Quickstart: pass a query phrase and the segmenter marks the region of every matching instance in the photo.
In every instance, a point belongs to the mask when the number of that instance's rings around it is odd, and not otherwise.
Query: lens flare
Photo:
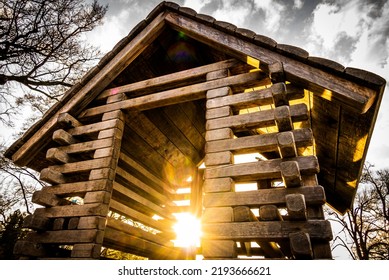
[[[173,215],[175,215],[177,219],[177,223],[173,227],[174,230],[177,236],[176,240],[173,240],[175,247],[200,247],[200,239],[202,234],[201,231],[201,224],[200,220],[196,218],[196,217],[189,213],[177,213]]]

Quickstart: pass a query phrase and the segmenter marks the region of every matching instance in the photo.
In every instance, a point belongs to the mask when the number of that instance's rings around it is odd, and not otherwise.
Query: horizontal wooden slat
[[[230,95],[219,98],[211,99],[207,101],[206,105],[208,109],[216,108],[226,106],[231,106],[235,109],[242,109],[250,107],[268,105],[273,103],[272,88],[268,88],[264,89],[258,90],[253,91]],[[293,99],[302,98],[304,95],[304,89],[296,87],[288,83],[287,88],[287,98],[291,100]]]
[[[131,253],[145,257],[148,257],[152,259],[179,259],[183,257],[182,251],[180,249],[172,247],[168,247],[157,244],[138,237],[130,235],[116,229],[108,227],[105,231],[103,246],[104,246],[125,252]]]
[[[110,157],[104,157],[106,158],[102,158],[89,160],[79,162],[69,163],[61,165],[58,165],[50,166],[49,169],[66,174],[67,173],[81,172],[88,171],[93,169],[97,169],[106,167],[110,167],[112,163],[112,158]]]
[[[278,143],[277,141],[278,133],[267,133],[269,134],[256,135],[243,137],[232,139],[228,139],[216,141],[206,142],[206,153],[220,152],[225,151],[232,151],[235,153],[263,152],[278,151]],[[307,128],[302,129],[298,129],[292,131],[297,148],[298,147],[302,147],[309,146],[313,144],[313,138],[312,131]]]
[[[286,202],[285,196],[291,194],[301,194],[305,196],[305,200],[308,205],[321,205],[325,203],[325,195],[323,187],[319,186],[306,186],[308,187],[291,188],[293,189],[283,188],[264,189],[252,191],[238,192],[212,193],[205,193],[203,199],[204,207],[212,207],[235,206],[243,206],[258,207],[262,205],[272,205],[283,206]]]
[[[111,119],[113,120],[102,121],[104,122],[95,123],[78,127],[73,128],[68,130],[68,134],[69,133],[74,136],[78,136],[86,134],[89,134],[116,127],[120,124],[121,121],[116,119]]]
[[[275,159],[271,160],[247,163],[227,165],[224,166],[207,168],[205,171],[205,179],[227,177],[232,177],[236,181],[251,180],[268,179],[272,179],[281,178],[280,164],[284,161],[281,159]],[[301,156],[303,157],[291,158],[291,160],[297,161],[299,165],[301,174],[306,175],[311,175],[315,174],[319,172],[319,165],[316,156]]]
[[[175,193],[175,190],[169,186],[169,185],[153,174],[145,168],[130,157],[123,153],[121,153],[120,156],[120,160],[121,160],[142,174],[153,182],[158,186],[160,187],[169,193]]]
[[[37,208],[34,213],[37,215],[41,215],[45,217],[52,218],[70,217],[93,216],[106,216],[108,213],[108,206],[100,203],[92,203],[94,204],[76,205],[72,205],[58,206],[47,208]]]
[[[224,78],[222,79],[214,80],[202,83],[156,93],[130,99],[89,109],[85,110],[80,116],[80,118],[85,117],[89,117],[102,114],[111,111],[121,109],[146,110],[195,100],[205,98],[205,92],[208,90],[225,86],[239,85],[261,79],[264,73],[257,72],[253,72]]]
[[[114,182],[114,190],[131,199],[134,200],[139,203],[155,212],[157,215],[168,219],[175,220],[175,218],[166,208],[162,208],[162,207],[150,201],[144,197],[129,189],[117,182]]]
[[[61,184],[43,188],[42,191],[60,196],[74,196],[84,194],[85,192],[94,191],[108,191],[112,190],[112,184],[108,184],[106,180],[91,180],[93,181],[89,181],[72,183]]]
[[[103,231],[95,230],[62,230],[60,231],[47,231],[39,233],[33,232],[28,233],[26,238],[28,241],[46,244],[61,244],[84,243],[88,243],[101,242],[103,235]]]
[[[231,128],[236,131],[253,128],[257,128],[275,125],[275,117],[273,108],[268,110],[245,114],[231,116],[207,121],[206,127],[208,131],[209,130],[224,128]],[[290,111],[291,117],[294,122],[308,120],[308,112],[306,104],[298,104],[290,106]]]
[[[109,138],[105,139],[102,139],[75,144],[70,145],[66,146],[61,146],[54,149],[57,149],[63,152],[70,154],[85,152],[94,151],[94,150],[103,148],[110,147],[112,146],[113,140]]]
[[[332,229],[329,221],[312,220],[310,221],[272,221],[250,222],[224,223],[203,224],[203,228],[204,238],[223,240],[250,241],[281,241],[289,238],[289,234],[298,231],[307,232],[312,239],[330,241],[332,238]]]
[[[101,99],[106,98],[110,96],[122,93],[130,93],[136,91],[142,90],[143,94],[154,91],[163,89],[165,87],[177,83],[181,83],[186,80],[190,79],[191,80],[197,77],[205,76],[209,72],[221,69],[229,68],[238,64],[238,61],[234,59],[227,60],[187,70],[185,70],[170,74],[138,82],[131,84],[113,88],[105,90],[99,95],[97,99]]]
[[[174,243],[170,240],[163,237],[158,234],[154,234],[141,229],[142,228],[135,227],[129,224],[120,221],[113,218],[108,218],[107,221],[107,227],[115,229],[123,232],[130,235],[134,236],[162,245],[172,247]]]
[[[114,211],[115,212],[120,213],[127,217],[139,222],[145,225],[160,231],[170,233],[168,232],[173,232],[172,225],[172,224],[167,222],[164,220],[160,220],[158,221],[148,216],[133,209],[128,206],[121,203],[113,199],[111,199],[110,205],[110,209]]]

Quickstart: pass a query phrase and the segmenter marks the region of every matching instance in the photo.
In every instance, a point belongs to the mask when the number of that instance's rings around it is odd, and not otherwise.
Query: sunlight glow
[[[177,238],[176,240],[173,240],[175,247],[200,247],[200,239],[202,234],[201,229],[201,224],[200,220],[196,218],[196,217],[189,213],[177,213],[173,215],[175,215],[177,219],[177,223],[173,227],[174,231],[176,232]]]

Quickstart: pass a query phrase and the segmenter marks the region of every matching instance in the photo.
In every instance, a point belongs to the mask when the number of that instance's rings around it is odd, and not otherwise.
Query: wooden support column
[[[78,229],[91,228],[95,229],[104,233],[107,219],[108,210],[113,188],[112,188],[120,153],[121,142],[122,140],[125,122],[123,113],[120,110],[104,113],[102,117],[102,122],[110,121],[114,121],[114,125],[106,130],[102,130],[98,132],[97,140],[109,139],[112,140],[112,146],[101,148],[94,151],[93,159],[108,158],[109,162],[106,167],[99,168],[91,170],[89,177],[89,182],[97,179],[105,181],[106,187],[104,190],[94,191],[87,192],[84,197],[84,205],[93,205],[97,204],[102,206],[106,211],[96,216],[95,215],[80,217],[78,221],[74,221]],[[95,240],[95,242],[88,243],[74,244],[71,256],[73,258],[87,258],[96,259],[100,257],[100,253],[103,241],[103,237],[101,240]],[[125,94],[118,94],[107,99],[107,104],[125,99]]]
[[[232,94],[230,87],[223,87],[215,89],[208,90],[206,94],[207,105],[206,116],[207,123],[212,120],[220,118],[232,116],[233,112],[231,107],[222,103],[222,98]],[[221,258],[226,259],[237,257],[237,249],[236,242],[232,240],[215,240],[204,236],[202,242],[202,253],[205,259],[217,259]],[[233,207],[206,207],[203,213],[202,224],[210,224],[220,222],[233,222]],[[230,192],[234,190],[234,182],[231,178],[226,177],[222,178],[205,179],[203,189],[205,194],[210,193],[217,193]],[[206,146],[205,164],[206,168],[209,168],[233,163],[233,155],[231,151],[209,152]],[[231,129],[227,127],[225,128],[207,128],[206,135],[206,143],[219,140],[233,139],[234,135]],[[223,78],[229,75],[229,69],[218,70],[207,74],[207,81]]]

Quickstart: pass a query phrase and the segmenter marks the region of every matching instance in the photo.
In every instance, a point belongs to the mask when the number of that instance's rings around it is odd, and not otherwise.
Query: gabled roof
[[[314,93],[311,102],[311,117],[316,144],[315,149],[321,168],[319,183],[325,187],[327,198],[330,204],[342,213],[351,206],[356,190],[386,82],[383,78],[367,71],[343,66],[336,62],[322,58],[309,56],[308,52],[298,47],[278,43],[272,39],[215,19],[207,15],[197,14],[194,10],[169,2],[162,2],[124,38],[92,69],[76,84],[66,92],[63,98],[55,105],[32,127],[6,151],[5,155],[17,164],[40,170],[42,166],[32,162],[50,140],[52,132],[57,128],[57,115],[66,112],[74,116],[78,115],[105,89],[154,77],[231,58],[256,66],[267,73],[269,64],[282,61],[286,80],[303,87]],[[183,61],[169,59],[169,49],[184,33],[185,39],[180,40],[194,55],[195,59]],[[161,57],[167,57],[166,61],[161,61]]]

